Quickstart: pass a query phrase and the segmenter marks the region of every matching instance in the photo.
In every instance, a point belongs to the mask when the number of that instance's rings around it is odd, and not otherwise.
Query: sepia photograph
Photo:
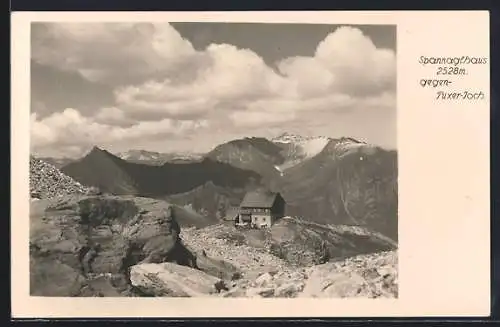
[[[489,13],[485,11],[394,11],[100,12],[17,12],[11,16],[11,244],[11,314],[13,318],[240,318],[485,317],[491,312],[490,191],[490,59]]]
[[[30,57],[30,146],[29,179],[30,205],[29,250],[30,295],[45,297],[211,297],[234,298],[398,298],[398,187],[396,78],[397,46],[397,25],[199,22],[31,22]]]

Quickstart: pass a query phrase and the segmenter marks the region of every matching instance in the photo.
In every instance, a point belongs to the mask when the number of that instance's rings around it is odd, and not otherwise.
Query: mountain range
[[[326,224],[348,224],[370,228],[397,241],[397,151],[388,150],[350,138],[305,137],[286,133],[272,139],[250,137],[230,141],[219,145],[206,154],[167,154],[137,150],[114,154],[95,146],[84,158],[65,164],[60,170],[84,185],[99,187],[103,192],[124,195],[138,195],[167,200],[190,207],[199,213],[210,216],[215,216],[220,208],[237,205],[247,190],[259,187],[265,187],[281,193],[287,202],[286,214],[314,222]]]
[[[86,156],[61,168],[61,171],[83,184],[97,187],[103,192],[121,195],[135,195],[155,198],[161,196],[186,192],[210,181],[219,186],[231,188],[244,188],[253,181],[258,183],[261,178],[256,172],[247,171],[205,158],[201,162],[176,164],[166,163],[160,166],[129,162],[95,146]]]
[[[143,150],[128,150],[130,151],[120,152],[116,153],[115,155],[120,158],[130,162],[147,164],[156,165],[162,165],[169,162],[172,163],[186,163],[199,161],[203,158],[203,154],[189,153],[179,153],[175,152],[171,153],[165,153]]]

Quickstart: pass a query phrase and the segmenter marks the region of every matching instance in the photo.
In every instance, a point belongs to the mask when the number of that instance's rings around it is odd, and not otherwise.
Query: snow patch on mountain
[[[319,138],[315,138],[303,141],[301,144],[304,153],[307,159],[308,158],[313,157],[323,150],[326,145],[328,144],[329,140],[329,138],[325,137],[317,137]]]
[[[335,152],[337,156],[341,157],[345,155],[347,155],[360,148],[368,149],[371,148],[369,144],[362,142],[349,138],[341,138],[343,139],[339,139],[335,145]]]
[[[307,159],[314,157],[324,149],[331,139],[325,136],[309,137],[305,137],[300,135],[285,133],[272,139],[272,142],[278,145],[283,149],[282,152],[286,159],[284,163],[278,167],[283,171]]]
[[[340,157],[346,155],[360,148],[370,148],[368,144],[349,137],[334,138],[323,136],[304,136],[288,133],[284,133],[272,139],[272,142],[282,148],[282,154],[285,158],[285,162],[279,166],[280,171],[284,171],[305,161],[316,156],[322,152],[325,151],[336,157]]]
[[[159,153],[150,151],[140,150],[131,150],[124,152],[116,153],[116,156],[120,157],[120,158],[125,160],[129,159],[142,160],[147,160],[156,159],[159,157]]]
[[[272,139],[272,142],[276,143],[280,143],[290,145],[297,147],[297,155],[301,156],[303,159],[312,157],[316,155],[323,150],[330,140],[330,138],[323,136],[304,137],[304,136],[287,133],[281,135]]]

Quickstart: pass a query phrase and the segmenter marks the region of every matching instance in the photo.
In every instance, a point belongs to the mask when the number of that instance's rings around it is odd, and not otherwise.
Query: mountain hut
[[[236,225],[242,226],[249,225],[254,228],[263,228],[272,226],[276,221],[284,216],[284,214],[286,203],[280,193],[267,191],[253,191],[246,193],[240,205],[239,211],[239,215],[237,216]]]

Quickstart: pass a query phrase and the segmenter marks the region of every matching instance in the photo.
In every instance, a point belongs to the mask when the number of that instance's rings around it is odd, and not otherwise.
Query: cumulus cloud
[[[94,117],[95,122],[110,125],[130,125],[133,121],[128,117],[126,115],[122,110],[116,107],[105,107],[100,109]]]
[[[186,87],[172,85],[168,79],[161,83],[152,81],[139,86],[131,86],[118,89],[115,93],[117,106],[118,106],[129,115],[140,118],[146,119],[150,118],[155,120],[159,117],[170,117],[178,119],[188,119],[194,117],[200,116],[212,109],[217,103],[217,99],[210,97],[209,93],[196,92],[192,92]]]
[[[337,102],[342,104],[354,97],[377,97],[385,92],[393,91],[395,84],[395,57],[393,51],[376,48],[372,41],[355,28],[343,27],[329,34],[318,46],[313,57],[296,57],[286,58],[277,63],[276,71],[268,66],[257,54],[247,49],[239,49],[230,45],[210,45],[202,54],[207,59],[194,78],[188,82],[176,83],[167,78],[162,81],[151,81],[117,90],[116,95],[118,105],[131,114],[141,112],[154,113],[158,116],[165,115],[173,117],[197,115],[206,115],[213,111],[226,109],[250,111],[246,115],[256,117],[259,112],[268,111],[300,110],[330,107],[333,111]],[[235,123],[246,114],[234,113]],[[269,107],[262,107],[265,102]]]
[[[102,108],[94,117],[85,117],[72,108],[39,120],[32,115],[33,137],[37,145],[62,144],[73,146],[79,142],[111,142],[169,134],[177,135],[224,120],[226,129],[246,127],[265,128],[314,118],[320,112],[348,112],[353,109],[374,110],[379,107],[395,107],[396,58],[392,50],[377,48],[372,41],[357,28],[341,27],[328,34],[317,46],[312,56],[283,58],[272,68],[257,54],[250,49],[243,49],[227,44],[212,44],[199,52],[169,24],[142,23],[138,24],[106,23],[60,23],[54,24],[42,24],[33,29],[32,58],[38,63],[77,72],[88,80],[108,84],[114,87],[115,103],[113,107]]]
[[[196,53],[191,43],[186,40],[168,23],[159,24],[143,23],[92,23],[42,23],[34,24],[32,31],[32,59],[41,64],[54,66],[60,69],[79,72],[82,76],[93,82],[101,82],[115,85],[139,82],[153,76],[163,76],[176,73],[187,65],[192,63]]]
[[[271,127],[294,120],[296,116],[295,112],[291,111],[287,111],[277,112],[261,110],[254,110],[252,111],[236,111],[230,115],[230,119],[234,122],[235,126],[240,127],[261,127],[263,124],[266,128]]]
[[[137,114],[156,114],[156,116],[167,116],[177,118],[190,118],[197,115],[208,114],[212,111],[223,108],[228,104],[232,109],[245,108],[254,101],[271,97],[293,97],[295,91],[291,82],[268,67],[260,56],[247,49],[239,49],[231,45],[210,45],[202,55],[206,57],[205,64],[201,66],[195,78],[188,82],[179,83],[167,78],[160,82],[156,81],[148,81],[143,84],[119,88],[115,93],[118,106],[132,115]]]
[[[61,112],[56,112],[49,116],[39,120],[36,113],[31,114],[31,137],[32,147],[38,149],[56,145],[61,154],[69,151],[74,152],[75,148],[85,148],[96,144],[103,145],[111,143],[125,143],[139,139],[144,140],[161,137],[178,137],[208,126],[208,122],[204,121],[179,121],[168,119],[164,119],[157,121],[145,121],[139,122],[128,127],[123,127],[115,125],[98,122],[95,118],[82,116],[77,109],[68,108]]]
[[[385,49],[377,49],[370,38],[366,36],[358,29],[351,27],[340,27],[334,32],[328,35],[318,46],[315,53],[315,59],[327,68],[336,78],[335,87],[337,91],[352,94],[365,94],[385,90],[395,84],[396,66],[395,55],[393,51]]]

